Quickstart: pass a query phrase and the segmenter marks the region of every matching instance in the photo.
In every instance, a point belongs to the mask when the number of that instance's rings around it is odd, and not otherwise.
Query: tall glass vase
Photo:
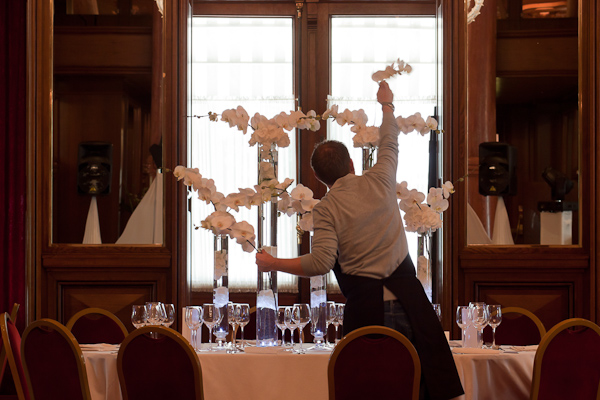
[[[229,327],[227,311],[227,305],[229,301],[228,276],[228,236],[224,234],[220,235],[215,235],[214,240],[214,267],[213,290],[213,303],[219,310],[223,317],[220,323],[214,327],[214,333],[218,345],[217,348],[225,348],[226,337],[229,331]]]
[[[257,289],[256,334],[256,344],[260,347],[273,346],[277,344],[276,312],[278,307],[277,272],[272,271],[266,273],[258,272]],[[264,202],[259,206],[258,225],[258,235],[259,247],[264,251],[269,252],[272,256],[277,257],[277,195],[272,195],[269,201]],[[277,161],[278,153],[274,144],[268,151],[259,150],[259,183],[270,179],[277,178]],[[265,163],[269,162],[270,166],[265,167]]]
[[[362,170],[365,171],[369,170],[374,164],[375,162],[375,148],[371,147],[363,147],[362,150]]]
[[[432,301],[432,293],[431,252],[431,233],[426,233],[418,236],[417,265],[417,277],[421,283],[429,300]]]
[[[320,346],[324,346],[324,339],[327,333],[327,296],[326,292],[327,288],[327,275],[316,276],[310,277],[310,296],[311,318],[311,332],[313,336],[315,345]]]

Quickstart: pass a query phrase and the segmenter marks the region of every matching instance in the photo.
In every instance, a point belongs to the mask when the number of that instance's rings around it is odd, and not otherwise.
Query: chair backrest
[[[531,394],[531,400],[549,400],[570,399],[585,400],[600,399],[600,327],[592,322],[581,318],[573,318],[561,322],[555,325],[542,339],[535,355]]]
[[[203,400],[202,374],[200,363],[197,355],[186,339],[176,331],[162,326],[146,326],[137,329],[128,335],[121,345],[117,357],[117,370],[124,400],[142,399],[146,400],[179,399],[188,399]],[[162,384],[154,384],[159,378]]]
[[[2,341],[0,341],[0,385],[1,387],[7,363],[7,357],[5,349],[3,347]],[[14,303],[9,317],[13,324],[15,325],[18,314],[18,310],[20,306],[18,303]]]
[[[29,391],[27,385],[25,374],[21,358],[21,337],[9,314],[5,312],[0,318],[0,327],[2,339],[2,350],[8,362],[9,369],[11,369],[14,386],[19,400],[29,400],[30,398]]]
[[[69,319],[66,326],[73,334],[79,343],[104,343],[117,344],[121,343],[128,334],[127,328],[118,317],[109,311],[101,308],[88,308],[78,312]]]
[[[330,358],[328,366],[329,400],[368,399],[400,399],[415,400],[419,398],[421,367],[418,355],[414,347],[406,337],[393,329],[381,326],[369,326],[354,330],[344,337],[336,346]]]
[[[76,339],[66,327],[58,322],[50,319],[40,319],[28,325],[23,334],[21,348],[21,355],[27,380],[29,392],[35,400],[70,399],[91,400],[91,395],[83,355]]]
[[[496,329],[496,345],[530,345],[539,344],[542,337],[546,334],[546,330],[540,319],[533,313],[525,308],[517,307],[506,307],[502,309],[502,322]],[[485,328],[483,338],[484,342],[492,342],[492,330],[489,326]]]

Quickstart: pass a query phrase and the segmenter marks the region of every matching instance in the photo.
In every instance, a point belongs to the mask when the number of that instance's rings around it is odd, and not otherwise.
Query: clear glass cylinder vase
[[[229,329],[227,310],[227,305],[229,301],[228,276],[228,236],[224,234],[222,235],[215,235],[214,240],[214,266],[213,289],[213,303],[219,310],[223,317],[220,323],[214,327],[214,333],[218,346],[224,346]]]
[[[363,147],[362,150],[362,170],[365,171],[369,170],[374,164],[375,162],[375,149],[370,147]]]
[[[421,283],[429,300],[432,301],[432,284],[431,261],[431,234],[427,233],[428,234],[423,234],[418,237],[417,264],[417,277]]]
[[[311,333],[313,336],[315,345],[323,345],[327,332],[327,275],[316,276],[310,277],[310,296],[311,318]]]

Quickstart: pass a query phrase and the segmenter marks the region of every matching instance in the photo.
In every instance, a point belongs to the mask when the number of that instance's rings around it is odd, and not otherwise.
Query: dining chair
[[[120,319],[110,311],[100,308],[87,308],[78,312],[71,317],[67,323],[66,326],[80,343],[90,344],[95,343],[102,343],[117,344],[121,343],[128,334],[128,330]]]
[[[18,400],[29,400],[30,397],[22,362],[21,357],[21,337],[9,314],[5,312],[0,318],[0,328],[2,340],[1,342],[2,352],[6,358],[4,362],[8,361],[9,370],[11,370],[13,382],[16,394]]]
[[[91,400],[91,397],[83,354],[78,342],[71,332],[63,325],[57,321],[50,319],[40,319],[29,324],[23,333],[21,347],[21,354],[29,392],[34,400],[51,400],[58,399],[81,400]]]
[[[136,400],[190,399],[203,400],[202,372],[198,356],[187,340],[175,330],[161,326],[146,326],[137,329],[128,335],[120,346],[117,358],[117,370],[124,400]],[[163,383],[157,384],[157,380]]]
[[[540,319],[532,312],[524,308],[518,307],[506,307],[501,309],[502,313],[502,321],[496,329],[496,334],[495,341],[497,345],[518,345],[522,346],[539,344],[542,337],[546,334],[546,330]],[[489,326],[484,331],[483,338],[484,342],[492,342],[492,330]]]
[[[0,340],[0,386],[1,386],[3,379],[7,363],[7,359],[6,352],[3,347]],[[9,317],[13,324],[15,325],[18,314],[18,310],[21,304],[14,303]],[[1,396],[0,399],[1,400]]]
[[[531,393],[530,400],[557,400],[561,399],[594,400],[600,399],[600,327],[589,320],[578,318],[571,318],[557,324],[543,337],[535,354]]]
[[[419,398],[421,371],[420,359],[412,343],[402,334],[392,329],[381,326],[369,326],[354,330],[339,341],[330,357],[328,365],[328,380],[329,400],[390,399],[415,400]]]

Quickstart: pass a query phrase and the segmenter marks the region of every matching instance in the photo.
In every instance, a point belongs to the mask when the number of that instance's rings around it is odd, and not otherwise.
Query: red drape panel
[[[17,325],[21,333],[25,324],[25,293],[26,289],[25,270],[25,258],[26,164],[26,29],[26,0],[0,1],[0,189],[1,193],[0,202],[0,312],[9,311],[15,302],[21,303]]]

